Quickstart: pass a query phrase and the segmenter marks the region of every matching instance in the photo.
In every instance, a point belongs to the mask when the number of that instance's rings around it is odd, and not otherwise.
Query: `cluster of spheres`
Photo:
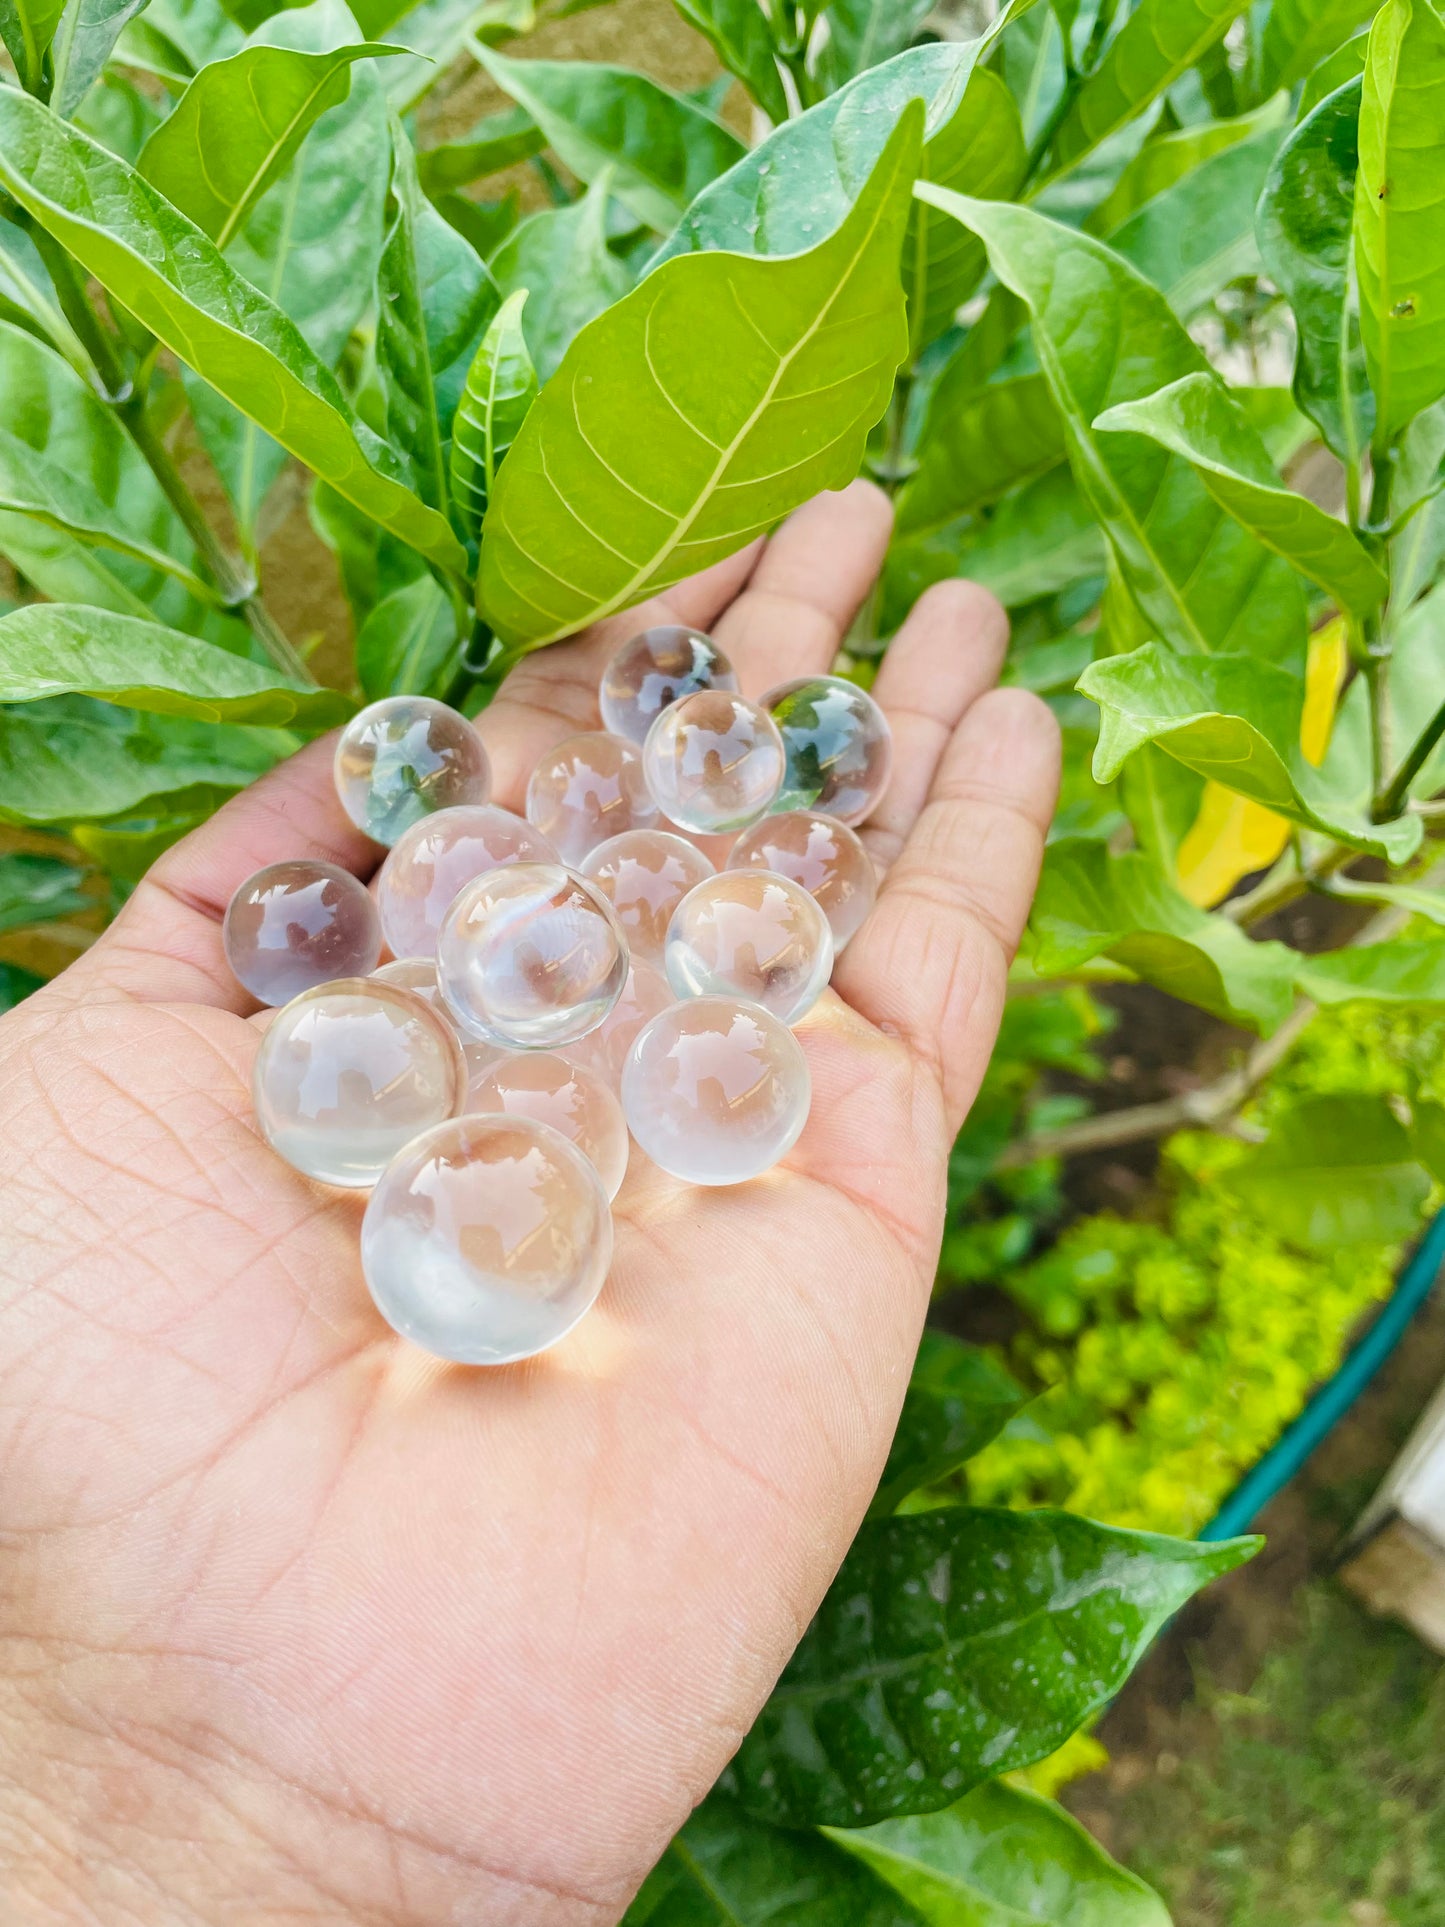
[[[666,627],[636,635],[607,666],[598,697],[604,729],[576,734],[545,753],[530,776],[523,817],[490,802],[491,772],[480,737],[466,717],[431,699],[396,696],[365,708],[344,730],[335,757],[336,790],[350,819],[388,852],[370,888],[339,867],[299,857],[261,870],[238,889],[224,919],[225,954],[240,984],[271,1012],[254,1064],[254,1111],[263,1137],[295,1169],[324,1184],[370,1191],[360,1234],[364,1275],[377,1307],[395,1329],[436,1356],[467,1364],[508,1364],[546,1349],[573,1327],[600,1295],[612,1256],[612,1208],[634,1145],[666,1173],[697,1186],[756,1179],[788,1153],[806,1122],[811,1095],[806,1059],[793,1031],[828,985],[836,956],[870,913],[876,889],[873,865],[854,829],[888,786],[892,742],[881,710],[861,688],[832,675],[789,682],[750,702],[718,644],[692,629]]]

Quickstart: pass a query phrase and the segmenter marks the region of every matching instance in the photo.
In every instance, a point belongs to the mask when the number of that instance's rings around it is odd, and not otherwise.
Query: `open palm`
[[[887,1449],[928,1298],[941,1232],[947,1150],[987,1061],[1052,802],[1057,749],[1048,712],[1021,692],[991,692],[1005,643],[1002,614],[982,592],[952,582],[925,596],[891,651],[876,685],[898,738],[895,783],[868,834],[888,881],[802,1036],[815,1084],[811,1122],[783,1167],[737,1190],[689,1190],[635,1158],[617,1206],[616,1260],[598,1309],[552,1354],[498,1373],[440,1367],[399,1341],[370,1306],[358,1264],[359,1199],[307,1183],[263,1146],[249,1117],[248,1074],[258,1035],[221,957],[220,909],[248,872],[286,856],[317,854],[367,874],[378,853],[347,825],[330,791],[329,745],[308,748],[163,858],[94,951],[0,1025],[0,1887],[14,1921],[516,1924],[610,1923],[752,1721],[856,1530]],[[809,505],[777,537],[629,617],[522,664],[482,721],[501,802],[518,808],[527,771],[550,741],[595,723],[596,678],[610,650],[645,621],[685,620],[716,632],[749,691],[826,666],[880,563],[889,517],[881,496],[863,484]]]

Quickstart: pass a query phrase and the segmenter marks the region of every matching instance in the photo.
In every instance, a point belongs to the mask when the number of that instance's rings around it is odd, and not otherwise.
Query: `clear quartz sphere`
[[[407,958],[388,963],[373,973],[373,980],[396,985],[421,997],[458,1036],[466,1066],[468,1096],[479,1081],[499,1061],[511,1053],[501,1048],[470,1037],[461,1031],[441,993],[436,964],[431,959]]]
[[[804,1053],[790,1029],[759,1006],[732,998],[706,997],[675,1005],[653,1020],[635,1040],[624,1070],[622,1089],[623,1112],[639,1146],[664,1172],[701,1187],[734,1184],[759,1176],[785,1156],[800,1135],[810,1110],[811,1083]]]
[[[834,676],[817,676],[784,683],[767,692],[761,700],[780,730],[786,749],[787,775],[774,807],[780,812],[812,808],[850,825],[862,821],[878,804],[888,787],[892,768],[892,733],[884,713],[871,696],[849,680]]]
[[[519,816],[496,805],[450,807],[415,824],[398,839],[382,866],[377,879],[377,900],[387,944],[396,958],[434,958],[442,919],[463,887],[488,871],[516,862],[555,863],[558,854],[546,837]]]
[[[657,824],[658,811],[644,783],[641,753],[634,744],[604,732],[592,731],[570,736],[540,759],[529,780],[526,799],[526,819],[552,843],[564,863],[576,867],[601,843],[626,831],[651,828]]]
[[[621,647],[606,668],[599,689],[599,705],[605,729],[641,745],[657,715],[670,704],[701,689],[738,690],[737,677],[728,658],[708,635],[680,625],[663,625],[643,631]]]
[[[528,1116],[468,1115],[437,1126],[408,1145],[387,1169],[368,1203],[361,1230],[362,1269],[377,1308],[395,1330],[432,1354],[466,1365],[503,1365],[531,1357],[561,1340],[595,1303],[607,1276],[614,1241],[609,1205],[601,1180],[588,1159],[558,1132]]]
[[[454,806],[486,804],[491,793],[490,763],[477,731],[466,717],[441,702],[418,696],[395,696],[373,703],[353,717],[338,740],[334,768],[336,786],[343,808],[356,826],[380,844],[392,845],[421,818]]]
[[[629,1136],[618,1098],[595,1072],[556,1053],[531,1051],[507,1055],[468,1088],[467,1112],[529,1116],[555,1129],[581,1150],[597,1170],[609,1199],[615,1198],[625,1175],[629,1152]]]
[[[256,1119],[265,1138],[286,1161],[308,1176],[339,1187],[363,1188],[374,1184],[392,1158],[415,1136],[460,1111],[466,1085],[465,1066],[456,1033],[420,996],[372,977],[344,979],[308,990],[279,1011],[264,1033],[252,1069]]]
[[[783,874],[809,891],[825,914],[832,929],[835,954],[840,952],[869,916],[877,897],[877,879],[872,859],[856,832],[836,819],[814,810],[796,810],[768,817],[738,838],[728,857],[728,869],[757,868]]]
[[[626,832],[598,846],[581,865],[580,873],[593,883],[610,902],[625,933],[632,956],[658,962],[662,959],[668,926],[675,910],[691,888],[715,873],[715,866],[694,844],[668,832],[651,830]]]
[[[796,1023],[810,1010],[830,979],[834,955],[831,928],[821,908],[807,891],[787,877],[751,868],[725,871],[702,882],[687,895],[672,918],[666,940],[665,967],[669,983],[679,997],[730,996],[757,1003],[788,1026]]]
[[[621,996],[602,1024],[582,1038],[564,1049],[569,1060],[594,1070],[613,1091],[620,1089],[622,1074],[633,1041],[646,1024],[677,1001],[660,968],[641,958],[633,958]]]
[[[223,945],[228,965],[241,986],[264,1005],[281,1006],[302,992],[339,977],[364,976],[374,969],[381,952],[382,931],[371,894],[358,879],[338,866],[306,858],[275,863],[251,875],[232,896],[223,921]]]
[[[684,698],[664,710],[651,727],[642,754],[650,794],[666,817],[683,830],[700,835],[724,834],[748,828],[773,808],[782,786],[786,761],[781,735],[767,710],[734,693],[709,689]]]
[[[449,910],[438,937],[438,975],[444,999],[463,1032],[487,1043],[518,1049],[551,1048],[577,1040],[600,1025],[618,1001],[626,981],[629,961],[626,942],[609,904],[592,886],[556,864],[519,863],[488,873],[465,887]]]

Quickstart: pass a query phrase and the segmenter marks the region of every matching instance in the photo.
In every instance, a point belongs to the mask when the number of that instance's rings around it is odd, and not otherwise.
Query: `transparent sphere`
[[[694,844],[664,831],[632,831],[610,839],[596,848],[581,866],[581,872],[612,904],[633,956],[661,962],[671,916],[688,892],[704,879],[715,874],[715,866]]]
[[[459,1112],[467,1080],[460,1046],[453,1029],[416,994],[373,978],[345,979],[306,991],[279,1012],[262,1037],[252,1071],[256,1119],[265,1138],[281,1156],[304,1174],[333,1185],[359,1189],[373,1184],[397,1152],[419,1133]]]
[[[787,876],[807,890],[818,903],[831,925],[835,954],[841,951],[870,914],[877,896],[876,872],[870,855],[855,832],[836,819],[813,810],[798,810],[768,817],[738,838],[728,857],[729,869],[758,868]]]
[[[593,1070],[613,1090],[620,1089],[623,1070],[634,1039],[648,1023],[677,1000],[660,969],[642,958],[633,958],[621,996],[603,1023],[584,1037],[564,1048],[568,1059]]]
[[[372,704],[351,719],[338,742],[334,766],[336,787],[345,812],[364,833],[386,846],[394,844],[409,827],[424,817],[452,806],[486,804],[490,794],[491,778],[488,757],[477,732],[468,719],[441,702],[418,696],[393,696]]]
[[[657,715],[670,704],[702,689],[738,690],[738,680],[727,657],[709,636],[687,627],[668,625],[651,628],[633,637],[616,653],[603,675],[598,695],[604,728],[641,745]]]
[[[437,1356],[464,1364],[501,1365],[531,1357],[562,1339],[592,1307],[606,1278],[614,1240],[608,1201],[596,1169],[562,1134],[528,1116],[468,1115],[441,1125],[414,1141],[391,1163],[368,1203],[361,1231],[361,1256],[368,1287],[380,1313],[400,1334]]]
[[[644,783],[641,753],[634,744],[603,732],[587,732],[570,737],[542,757],[529,779],[526,801],[527,820],[551,841],[564,863],[577,867],[597,845],[625,831],[654,827],[659,813]]]
[[[773,688],[761,699],[782,734],[787,754],[786,777],[775,806],[780,811],[813,808],[850,825],[864,819],[877,805],[888,787],[892,765],[892,733],[883,711],[869,694],[845,678],[822,675],[789,682]]]
[[[342,976],[366,976],[380,957],[382,933],[375,905],[365,886],[347,871],[327,863],[302,859],[275,863],[255,873],[236,890],[225,912],[222,942],[229,967],[243,988],[264,1005],[280,1006],[306,990]]]
[[[759,1176],[780,1160],[795,1143],[807,1119],[812,1093],[805,1055],[790,1029],[763,1008],[731,998],[707,997],[675,1005],[653,1020],[636,1038],[623,1072],[622,1101],[627,1122],[640,1147],[665,1171],[690,1183],[708,1186],[732,1184]]]
[[[444,998],[462,1031],[487,1043],[515,1048],[549,1048],[574,1041],[599,1025],[617,1003],[627,978],[628,948],[609,904],[592,886],[555,864],[519,863],[481,876],[463,889],[443,921],[438,944],[438,974]]]
[[[373,973],[372,980],[396,985],[421,997],[458,1036],[466,1068],[466,1094],[468,1098],[476,1085],[496,1063],[511,1054],[506,1050],[471,1037],[461,1031],[441,992],[436,965],[431,959],[407,958],[388,963]]]
[[[810,1010],[831,977],[834,953],[831,929],[821,908],[807,891],[787,877],[760,870],[727,870],[696,885],[678,908],[669,926],[665,954],[667,980],[679,997],[731,996],[759,1004],[787,1025],[795,1024]]]
[[[778,728],[766,710],[737,694],[712,690],[685,697],[661,713],[649,732],[642,754],[648,787],[661,812],[680,828],[694,834],[722,834],[750,827],[773,807],[782,786],[786,761]]]
[[[530,1117],[554,1128],[583,1152],[599,1173],[609,1200],[615,1197],[626,1173],[629,1151],[628,1131],[618,1098],[595,1072],[556,1053],[533,1051],[505,1056],[468,1088],[467,1113],[501,1113]]]
[[[558,854],[546,837],[519,816],[494,804],[448,808],[415,824],[398,839],[382,866],[377,881],[377,900],[387,944],[397,958],[434,958],[441,921],[464,885],[494,869],[518,862],[555,862]]]

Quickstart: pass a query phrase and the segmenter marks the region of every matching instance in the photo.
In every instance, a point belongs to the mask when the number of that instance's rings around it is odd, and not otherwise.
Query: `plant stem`
[[[1445,704],[1434,714],[1402,763],[1395,775],[1381,793],[1373,811],[1374,820],[1378,822],[1388,821],[1399,815],[1406,804],[1411,786],[1445,732]]]

